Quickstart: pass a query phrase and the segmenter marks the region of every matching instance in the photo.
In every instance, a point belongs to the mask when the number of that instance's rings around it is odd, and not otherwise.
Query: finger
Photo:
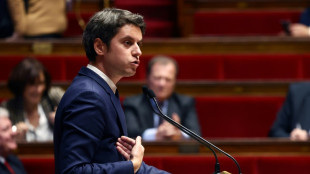
[[[135,144],[135,140],[131,138],[125,136],[121,136],[121,140],[131,145],[134,145]]]
[[[180,118],[177,113],[173,113],[172,115],[172,119],[178,123],[180,123],[181,119],[180,121]]]
[[[142,138],[139,136],[137,136],[135,143],[137,145],[141,145],[142,144],[141,140],[142,142]]]
[[[129,144],[121,139],[118,139],[118,142],[128,149],[131,150],[133,146],[134,145]]]
[[[131,148],[130,150],[121,144],[122,143],[117,142],[116,145],[117,147],[122,149],[122,150],[128,154],[132,153],[131,152]]]
[[[121,155],[123,155],[126,160],[130,160],[130,155],[124,151],[121,147],[118,146],[116,147],[118,151]]]
[[[117,141],[116,146],[122,149],[127,153],[130,154],[131,152],[132,151],[128,149],[124,146],[118,142]]]

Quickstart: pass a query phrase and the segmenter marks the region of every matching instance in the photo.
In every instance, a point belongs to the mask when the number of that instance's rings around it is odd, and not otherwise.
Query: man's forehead
[[[142,39],[142,32],[140,28],[139,27],[132,24],[127,24],[123,26],[118,30],[118,31],[116,35],[116,37],[123,38],[129,38],[139,41],[143,40]]]

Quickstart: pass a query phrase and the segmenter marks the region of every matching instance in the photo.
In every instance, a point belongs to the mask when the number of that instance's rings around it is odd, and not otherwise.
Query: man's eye
[[[125,45],[132,45],[132,42],[130,41],[125,41],[125,43],[124,41]]]

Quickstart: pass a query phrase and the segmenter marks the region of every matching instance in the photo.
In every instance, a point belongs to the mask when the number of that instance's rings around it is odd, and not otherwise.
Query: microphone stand
[[[211,143],[195,133],[189,129],[180,124],[176,122],[172,119],[166,115],[162,113],[162,112],[159,106],[155,97],[156,97],[153,91],[144,86],[143,87],[142,89],[145,96],[150,99],[149,102],[154,112],[161,117],[167,121],[171,124],[178,128],[185,133],[197,141],[209,148],[212,152],[214,156],[216,161],[215,168],[215,174],[220,174],[220,164],[219,164],[217,156],[215,152],[211,147],[212,147],[219,151],[228,157],[233,160],[237,167],[239,172],[239,174],[243,174],[241,173],[241,169],[237,161],[230,155],[216,146]],[[153,100],[156,106],[156,109],[153,106],[151,102],[151,100]],[[158,111],[156,111],[157,108]]]

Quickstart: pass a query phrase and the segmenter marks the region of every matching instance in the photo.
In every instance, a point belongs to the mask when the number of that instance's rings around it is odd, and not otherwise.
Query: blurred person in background
[[[25,38],[60,38],[67,27],[66,4],[66,0],[7,0],[8,6],[14,25],[14,33],[11,39],[20,38],[24,37]]]
[[[285,101],[282,107],[279,111],[271,129],[269,133],[269,137],[289,138],[292,140],[300,141],[304,141],[309,140],[310,124],[310,116],[309,118],[310,110],[310,82],[303,82],[301,83],[294,83],[290,85],[288,93]]]
[[[289,29],[291,36],[298,37],[310,37],[310,7],[306,9],[305,9],[303,13],[301,15],[299,23],[294,23],[289,25]]]
[[[59,88],[50,89],[51,79],[49,74],[43,65],[37,60],[33,58],[26,58],[19,62],[12,71],[8,80],[8,87],[14,95],[14,98],[3,102],[2,105],[8,109],[12,123],[16,126],[18,140],[35,141],[53,141],[53,127],[55,115],[55,110],[64,92],[64,91]]]
[[[194,98],[187,96],[178,94],[174,92],[178,71],[178,66],[175,60],[166,56],[156,56],[148,62],[147,73],[147,84],[150,89],[153,90],[164,114],[168,115],[170,117],[175,121],[190,129],[194,132],[200,135],[200,127],[198,122]],[[143,140],[149,141],[160,140],[178,140],[190,137],[166,121],[161,119],[161,117],[153,113],[152,109],[147,98],[142,94],[139,95],[132,96],[125,99],[123,103],[124,110],[128,127],[128,133],[130,137],[134,138],[137,136],[142,136]]]
[[[26,172],[21,161],[14,155],[13,156],[13,151],[17,149],[17,144],[15,138],[16,133],[12,130],[12,125],[10,120],[8,111],[4,108],[0,107],[0,173],[3,174],[14,174],[12,173],[19,174],[25,174]]]

